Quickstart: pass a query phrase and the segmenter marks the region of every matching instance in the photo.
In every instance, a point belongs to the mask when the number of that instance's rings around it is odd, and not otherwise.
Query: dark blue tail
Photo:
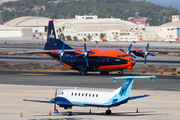
[[[54,21],[52,20],[50,20],[49,23],[47,37],[47,42],[44,47],[44,50],[55,50],[62,49],[64,42],[63,42],[60,40],[59,40],[57,35],[55,26],[54,25]],[[66,44],[65,45],[65,49],[74,49],[72,48]]]

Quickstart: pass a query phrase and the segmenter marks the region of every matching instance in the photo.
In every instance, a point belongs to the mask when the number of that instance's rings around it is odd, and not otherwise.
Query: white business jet
[[[142,37],[138,39],[131,39],[125,41],[127,42],[131,42],[135,43],[138,42],[143,41],[143,38]]]
[[[97,91],[82,90],[72,89],[66,89],[61,92],[61,94],[57,95],[56,96],[57,92],[56,90],[55,96],[56,97],[49,101],[37,100],[28,100],[24,99],[24,101],[40,102],[45,103],[50,103],[54,104],[55,108],[54,109],[57,113],[56,105],[58,105],[60,107],[64,107],[64,109],[70,109],[67,111],[67,115],[72,115],[72,114],[71,110],[73,106],[93,107],[107,107],[108,109],[107,111],[106,109],[106,114],[111,114],[111,112],[110,108],[113,107],[119,106],[119,105],[127,103],[130,100],[132,100],[144,97],[148,97],[150,95],[143,95],[130,97],[129,98],[134,79],[137,78],[151,78],[152,82],[153,81],[153,77],[157,77],[155,76],[126,76],[124,77],[111,77],[115,80],[113,81],[116,82],[116,79],[125,79],[121,87],[111,92]]]
[[[180,40],[179,39],[179,37],[175,38],[177,39],[170,39],[162,40],[162,42],[168,42],[172,43],[172,42]]]

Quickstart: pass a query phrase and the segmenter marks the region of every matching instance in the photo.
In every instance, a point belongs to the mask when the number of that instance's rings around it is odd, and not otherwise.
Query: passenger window
[[[84,96],[84,93],[82,93],[82,96]]]
[[[91,94],[89,94],[89,97],[91,97]]]
[[[73,92],[71,95],[73,96]]]
[[[75,97],[77,94],[78,93],[75,93]]]
[[[80,92],[79,95],[80,97]]]
[[[94,94],[91,96],[94,97]]]
[[[96,97],[98,97],[98,94],[96,94]]]
[[[86,93],[86,97],[88,94],[89,93]]]

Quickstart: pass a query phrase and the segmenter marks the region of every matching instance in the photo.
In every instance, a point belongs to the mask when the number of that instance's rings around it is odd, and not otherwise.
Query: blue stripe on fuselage
[[[128,102],[128,98],[127,99],[111,104],[107,105],[98,103],[93,103],[83,102],[79,102],[71,101],[71,103],[75,106],[84,106],[89,107],[87,106],[92,107],[113,107],[118,106],[122,104],[124,104]]]

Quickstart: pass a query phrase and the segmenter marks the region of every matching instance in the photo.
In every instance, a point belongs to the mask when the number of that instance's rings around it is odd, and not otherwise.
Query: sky
[[[163,6],[168,7],[171,5],[173,7],[178,9],[179,11],[180,9],[180,0],[145,0],[145,1],[153,3],[159,5]],[[138,1],[142,1],[144,0],[140,0]]]

